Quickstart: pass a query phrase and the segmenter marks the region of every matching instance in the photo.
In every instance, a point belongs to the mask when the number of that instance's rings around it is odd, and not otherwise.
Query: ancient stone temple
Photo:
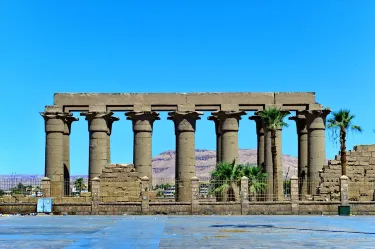
[[[217,147],[217,162],[232,162],[238,158],[238,143],[239,119],[248,112],[256,112],[249,118],[257,123],[253,138],[258,140],[258,164],[263,166],[269,176],[273,176],[273,170],[271,156],[271,141],[270,132],[266,130],[260,117],[256,115],[258,111],[274,106],[288,112],[295,112],[295,116],[291,117],[296,123],[298,138],[298,176],[301,180],[301,191],[305,194],[314,194],[319,184],[319,172],[325,163],[325,120],[330,111],[322,108],[315,100],[315,94],[306,92],[300,93],[255,93],[246,92],[242,93],[186,93],[125,94],[58,93],[54,95],[54,102],[52,106],[47,106],[41,114],[45,121],[46,143],[45,154],[45,176],[49,178],[51,182],[52,196],[60,196],[64,194],[64,179],[68,179],[70,175],[69,150],[69,135],[73,132],[72,123],[79,119],[72,116],[72,112],[80,112],[87,122],[89,142],[89,157],[88,174],[90,179],[101,176],[102,172],[110,169],[110,139],[116,132],[112,130],[112,124],[120,119],[113,114],[122,112],[132,122],[134,135],[134,155],[133,159],[134,169],[139,177],[147,176],[152,181],[152,140],[153,124],[159,120],[159,111],[168,111],[169,118],[175,124],[176,148],[176,174],[175,179],[180,182],[176,189],[178,201],[189,201],[191,197],[190,190],[190,180],[195,174],[195,140],[196,122],[201,119],[202,111],[211,111],[212,115],[208,119],[215,122],[216,143]],[[276,140],[279,156],[278,160],[281,169],[281,149],[282,131],[278,130]],[[272,179],[268,186],[268,191],[272,192]],[[307,179],[312,179],[311,184],[306,184]]]

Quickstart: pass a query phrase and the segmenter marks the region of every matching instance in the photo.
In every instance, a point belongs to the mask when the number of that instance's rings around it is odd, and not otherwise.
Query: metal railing
[[[41,180],[39,179],[16,178],[3,178],[1,179],[0,180],[0,197],[7,196],[16,196],[22,195],[26,197],[42,197],[43,195],[41,185]]]

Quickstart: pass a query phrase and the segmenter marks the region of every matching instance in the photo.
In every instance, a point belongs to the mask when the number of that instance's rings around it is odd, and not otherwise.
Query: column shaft
[[[113,112],[89,112],[87,113],[81,113],[82,116],[86,116],[86,120],[88,121],[89,139],[89,180],[90,180],[101,175],[102,171],[108,163],[108,122],[112,117]],[[91,185],[89,181],[89,192],[91,189]]]
[[[298,179],[299,199],[303,201],[308,193],[307,189],[308,189],[307,185],[308,185],[307,179],[308,165],[308,136],[306,122],[306,116],[297,111],[297,115],[288,119],[296,121],[297,135],[298,133]]]
[[[326,117],[330,112],[330,110],[315,110],[313,111],[307,111],[303,112],[307,116],[308,139],[308,181],[310,181],[309,194],[314,195],[320,182],[319,174],[319,170],[321,170],[326,162],[325,139],[325,135]]]
[[[51,196],[56,197],[60,197],[64,195],[64,167],[63,163],[64,159],[64,122],[65,118],[72,114],[62,113],[41,113],[45,121],[46,142],[45,149],[45,176],[49,178],[51,182]]]
[[[176,189],[177,201],[191,201],[191,178],[196,175],[195,168],[195,140],[196,120],[200,120],[199,115],[203,114],[199,112],[170,112],[168,119],[173,120],[175,125],[176,141],[176,182]]]
[[[264,125],[262,120],[260,116],[255,115],[248,118],[251,120],[254,120],[256,124],[257,144],[257,165],[261,167],[264,167],[265,154],[264,153],[265,149],[264,148],[265,144],[264,131]]]
[[[107,119],[107,125],[108,129],[107,134],[107,160],[109,165],[111,162],[111,143],[110,139],[112,131],[112,127],[114,122],[119,120],[119,118],[117,117],[112,116]]]
[[[221,141],[221,161],[228,163],[234,163],[232,162],[238,163],[239,152],[238,143],[238,139],[239,121],[242,115],[247,114],[242,111],[218,111],[211,114],[217,117],[219,121],[220,125]]]
[[[124,115],[128,116],[127,120],[132,120],[133,124],[134,139],[133,158],[133,163],[137,172],[139,172],[141,177],[148,176],[150,187],[152,184],[152,136],[153,124],[155,120],[160,120],[158,113],[154,112],[129,112]]]
[[[276,141],[277,160],[277,182],[278,184],[277,191],[275,191],[275,195],[277,195],[277,199],[281,202],[284,198],[284,187],[283,189],[284,183],[283,185],[284,179],[283,175],[282,156],[282,129],[278,129],[276,132]]]
[[[69,196],[70,194],[70,140],[71,128],[72,122],[77,121],[78,121],[78,118],[70,116],[69,116],[64,119],[64,131],[63,142],[64,146],[63,153],[63,170],[64,188],[64,192],[65,196]]]
[[[222,143],[221,136],[220,125],[220,121],[217,117],[213,116],[209,116],[208,119],[214,121],[215,126],[216,142],[216,164],[218,164],[222,161],[221,152],[222,148],[221,143]]]
[[[264,137],[264,168],[265,174],[266,172],[268,176],[267,179],[267,201],[272,201],[273,199],[273,170],[272,153],[272,149],[271,151],[272,146],[271,131],[265,128]]]

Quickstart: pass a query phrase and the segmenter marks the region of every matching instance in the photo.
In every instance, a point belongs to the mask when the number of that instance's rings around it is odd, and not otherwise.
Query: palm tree
[[[255,197],[260,194],[264,191],[266,190],[267,184],[266,180],[268,175],[264,172],[262,167],[260,166],[253,166],[247,165],[243,167],[243,175],[247,177],[249,180],[249,192],[251,197]]]
[[[211,180],[213,187],[213,192],[215,193],[219,200],[223,200],[234,201],[236,200],[236,194],[239,184],[239,180],[243,175],[243,165],[236,165],[234,160],[232,163],[223,162],[218,164],[215,170],[211,171]]]
[[[277,130],[281,129],[288,126],[288,124],[284,122],[284,118],[291,113],[283,111],[279,108],[275,107],[268,107],[267,109],[259,111],[258,114],[262,119],[264,123],[266,130],[271,131],[271,150],[272,154],[273,174],[273,192],[276,199],[279,191],[278,186],[279,181],[277,173],[278,171],[277,159],[278,153],[276,145],[276,134]]]
[[[335,112],[332,113],[333,117],[328,120],[328,124],[327,127],[332,130],[335,137],[339,137],[340,141],[340,157],[342,169],[342,175],[346,175],[346,168],[347,164],[346,159],[346,141],[347,131],[350,130],[355,131],[362,132],[362,128],[360,126],[356,125],[353,124],[353,120],[356,116],[352,114],[351,115],[350,110],[344,109],[340,109],[339,111]]]
[[[86,187],[83,181],[83,178],[77,178],[74,183],[74,185],[76,189],[77,192],[81,192],[82,190],[86,188]]]

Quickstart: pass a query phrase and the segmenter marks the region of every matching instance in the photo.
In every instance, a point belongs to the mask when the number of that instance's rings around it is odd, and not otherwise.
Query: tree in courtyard
[[[243,165],[236,165],[234,160],[232,163],[223,162],[218,164],[216,168],[211,173],[211,179],[213,188],[213,191],[219,199],[222,199],[230,201],[235,201],[235,194],[237,187],[238,189],[239,181],[238,181],[243,175],[243,171],[242,169]]]
[[[332,113],[332,117],[328,120],[328,124],[327,126],[333,133],[334,138],[339,138],[340,144],[340,158],[342,170],[342,175],[346,175],[347,173],[346,168],[347,164],[346,159],[346,142],[347,132],[350,130],[355,131],[362,132],[362,128],[360,126],[356,125],[353,124],[353,120],[356,116],[353,114],[351,114],[350,110],[344,109],[340,109],[339,111],[335,112]]]
[[[263,171],[263,167],[259,166],[255,166],[245,165],[246,166],[242,166],[242,171],[244,176],[246,176],[249,180],[249,192],[252,197],[256,197],[259,194],[266,190],[267,184],[267,180],[268,174]]]
[[[258,114],[262,119],[266,129],[267,130],[271,132],[271,150],[272,154],[273,174],[273,183],[274,181],[273,188],[274,196],[278,196],[278,184],[279,180],[281,181],[282,179],[278,179],[278,175],[277,174],[279,165],[277,165],[277,158],[278,154],[276,144],[276,134],[277,130],[281,129],[288,126],[288,124],[284,122],[284,118],[288,115],[289,115],[289,112],[283,111],[279,108],[275,107],[269,107],[266,109],[258,112]]]
[[[77,192],[80,192],[87,187],[85,185],[83,179],[83,178],[77,178],[74,183],[74,185],[76,189]]]

